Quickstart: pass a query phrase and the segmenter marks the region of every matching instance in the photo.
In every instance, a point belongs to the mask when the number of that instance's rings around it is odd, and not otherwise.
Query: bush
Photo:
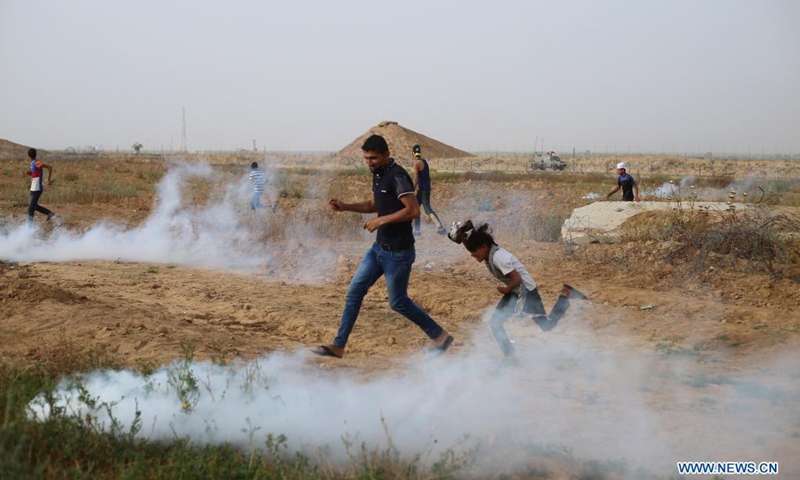
[[[680,204],[666,215],[660,212],[647,212],[631,219],[621,228],[620,242],[675,242],[676,247],[669,249],[666,260],[671,263],[694,263],[695,274],[707,269],[710,263],[731,267],[741,261],[752,268],[766,270],[778,278],[800,265],[800,240],[796,234],[800,229],[800,219],[784,214],[770,215],[766,208],[753,208],[738,212],[732,207],[722,211],[705,208],[696,208],[690,203],[688,207]]]

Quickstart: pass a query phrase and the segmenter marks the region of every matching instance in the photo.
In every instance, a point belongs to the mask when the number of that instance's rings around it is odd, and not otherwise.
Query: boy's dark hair
[[[36,159],[37,155],[37,150],[34,148],[30,148],[28,151],[28,156],[33,159]]]
[[[386,141],[381,135],[374,134],[367,138],[362,146],[362,150],[366,152],[370,151],[378,153],[385,153],[389,151],[388,145]]]
[[[252,162],[250,166],[252,170],[253,169],[257,169],[258,167],[258,163],[256,162]]]
[[[473,252],[484,245],[490,247],[497,245],[491,234],[492,231],[487,224],[483,224],[473,231],[463,243],[468,251]]]

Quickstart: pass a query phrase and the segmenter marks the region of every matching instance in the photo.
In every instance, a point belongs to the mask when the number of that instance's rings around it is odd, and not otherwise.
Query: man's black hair
[[[30,148],[28,151],[28,156],[33,159],[36,159],[37,155],[37,150],[34,148]]]
[[[388,145],[386,141],[381,135],[374,134],[367,138],[362,146],[362,150],[366,152],[369,151],[379,153],[385,153],[389,151]]]
[[[492,231],[487,224],[483,224],[472,232],[464,242],[465,247],[468,251],[473,252],[484,245],[490,247],[497,244],[491,234]]]
[[[250,166],[252,170],[253,169],[257,169],[258,167],[258,163],[256,162],[252,162]]]

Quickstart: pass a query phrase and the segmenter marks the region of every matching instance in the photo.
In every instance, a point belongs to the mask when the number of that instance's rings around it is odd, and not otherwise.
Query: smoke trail
[[[320,246],[309,253],[295,256],[292,270],[281,270],[279,266],[285,263],[286,250],[260,240],[242,213],[244,206],[248,205],[250,186],[245,175],[239,182],[221,186],[221,199],[214,197],[205,205],[191,205],[185,190],[186,182],[195,178],[210,180],[216,172],[208,164],[178,164],[171,167],[158,184],[156,203],[150,216],[141,226],[130,229],[108,222],[99,223],[80,235],[58,227],[48,238],[42,238],[39,230],[22,225],[0,234],[0,259],[11,261],[123,260],[127,261],[182,264],[206,268],[219,268],[249,271],[264,269],[280,270],[282,274],[299,281],[314,282],[321,278],[319,272],[328,270],[335,261],[335,254]],[[284,242],[295,245],[301,242],[313,243],[317,234],[311,227],[290,233]],[[268,216],[266,222],[273,221]]]
[[[408,458],[429,447],[436,453],[458,444],[468,437],[467,445],[479,445],[476,471],[495,471],[501,458],[503,469],[523,468],[545,445],[560,445],[578,458],[627,461],[663,473],[671,473],[676,461],[762,458],[783,462],[782,471],[790,470],[790,460],[779,446],[788,435],[776,435],[786,424],[796,424],[795,414],[800,395],[792,378],[798,355],[781,351],[759,376],[723,377],[725,381],[701,376],[704,367],[691,360],[640,353],[622,339],[613,349],[592,340],[593,333],[573,317],[570,326],[544,334],[518,319],[507,327],[516,341],[522,367],[497,368],[498,350],[489,338],[488,327],[480,328],[464,348],[439,359],[413,358],[400,368],[404,375],[389,373],[365,380],[352,377],[352,370],[333,370],[321,375],[303,352],[270,355],[245,364],[224,367],[208,363],[172,364],[146,377],[132,372],[96,372],[83,379],[84,397],[111,404],[114,418],[129,429],[138,408],[142,416],[141,438],[164,441],[187,437],[201,443],[264,446],[267,434],[286,434],[290,451],[313,452],[322,447],[333,461],[347,461],[342,436],[373,446],[387,445],[386,426],[393,444]],[[89,412],[107,429],[112,420],[102,408],[89,409],[71,379],[59,386],[57,404],[81,419]],[[175,379],[189,370],[200,386],[193,395],[181,395]],[[51,409],[41,397],[31,403],[31,414],[44,419]],[[697,378],[707,378],[707,385],[698,384]],[[772,394],[762,394],[768,384]]]

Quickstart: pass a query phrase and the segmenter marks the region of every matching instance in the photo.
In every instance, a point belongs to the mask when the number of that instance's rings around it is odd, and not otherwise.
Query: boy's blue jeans
[[[363,299],[369,289],[381,276],[385,275],[390,307],[420,327],[430,339],[435,339],[440,336],[443,330],[430,316],[410,299],[407,294],[407,288],[412,266],[415,260],[415,250],[413,246],[409,249],[397,251],[385,251],[375,242],[364,256],[350,284],[346,294],[345,304],[338,333],[333,343],[338,347],[344,348],[353,329],[361,307]]]
[[[251,210],[255,211],[256,209],[260,208],[264,208],[264,207],[261,203],[261,199],[262,193],[254,193],[251,200],[250,205]]]

